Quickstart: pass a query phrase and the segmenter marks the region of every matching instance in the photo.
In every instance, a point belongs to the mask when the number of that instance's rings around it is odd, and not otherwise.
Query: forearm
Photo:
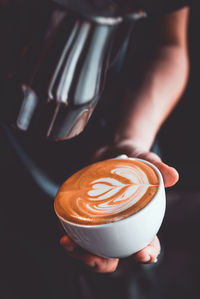
[[[139,79],[136,84],[129,86],[128,90],[125,95],[123,101],[123,107],[119,119],[118,124],[115,129],[115,143],[120,139],[129,139],[134,141],[137,145],[146,150],[149,150],[158,131],[165,120],[180,98],[184,90],[187,81],[189,65],[188,60],[187,49],[178,45],[165,45],[158,47],[156,52],[154,52],[154,56],[149,57],[150,62],[146,65],[145,69],[140,72]]]

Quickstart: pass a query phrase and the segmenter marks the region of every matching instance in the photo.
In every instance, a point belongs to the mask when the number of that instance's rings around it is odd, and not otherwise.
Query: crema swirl
[[[57,214],[66,220],[79,224],[92,225],[108,223],[120,220],[129,216],[139,211],[151,201],[157,192],[159,185],[159,179],[155,170],[147,164],[137,160],[131,159],[110,159],[90,165],[79,171],[66,180],[59,190],[55,200],[55,210]]]

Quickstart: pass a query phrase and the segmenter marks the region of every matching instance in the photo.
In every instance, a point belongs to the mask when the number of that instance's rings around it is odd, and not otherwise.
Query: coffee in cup
[[[152,164],[144,160],[129,158],[117,158],[99,162],[90,165],[77,172],[67,179],[58,191],[55,201],[55,210],[63,226],[71,238],[81,246],[86,249],[100,255],[114,257],[126,256],[141,249],[151,241],[158,230],[164,216],[165,204],[165,195],[162,177],[158,169]],[[134,238],[134,242],[129,240],[130,248],[126,248],[125,252],[117,250],[124,246],[118,244],[114,238],[121,239],[120,244],[124,233],[130,239]],[[103,248],[109,247],[107,243],[116,244],[115,253],[112,250],[113,246],[107,251],[99,249],[99,245]],[[107,233],[113,232],[113,235],[108,242]],[[153,234],[148,235],[152,228]],[[135,240],[134,233],[135,232],[137,237]],[[118,226],[118,233],[115,232]],[[157,217],[153,213],[158,213]],[[141,244],[137,244],[139,239]]]
[[[153,168],[147,164],[138,160],[128,159],[110,159],[90,165],[79,171],[70,177],[61,187],[56,197],[55,204],[55,208],[58,214],[67,221],[79,224],[92,225],[103,224],[117,221],[128,217],[134,214],[146,206],[150,202],[157,192],[159,184],[159,177]]]

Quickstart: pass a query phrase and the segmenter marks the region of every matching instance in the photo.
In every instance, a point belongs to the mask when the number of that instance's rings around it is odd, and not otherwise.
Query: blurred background
[[[29,169],[25,168],[21,157],[15,152],[20,148],[11,146],[13,135],[2,125],[1,130],[1,153],[0,157],[1,175],[1,187],[2,193],[0,215],[0,239],[1,243],[0,298],[5,299],[26,298],[67,298],[72,299],[76,297],[82,298],[79,293],[80,286],[86,287],[81,276],[76,281],[76,272],[83,273],[83,268],[78,262],[69,260],[59,246],[58,242],[61,232],[56,218],[53,211],[53,202],[49,195],[42,190],[40,185],[32,180],[32,173],[38,171],[34,164],[29,164]],[[187,87],[181,100],[159,133],[158,142],[163,160],[178,169],[180,175],[180,179],[176,186],[167,191],[167,213],[159,235],[162,247],[162,253],[151,275],[152,268],[144,266],[145,275],[137,276],[143,289],[148,288],[146,281],[152,280],[152,284],[157,290],[161,299],[185,298],[200,299],[200,258],[199,254],[200,246],[199,230],[200,226],[200,186],[199,182],[200,152],[199,132],[200,124],[199,108],[200,94],[200,41],[199,37],[200,19],[200,11],[196,5],[191,10],[189,29],[189,52],[191,65],[189,81]],[[54,183],[52,192],[55,192],[63,177],[70,175],[72,171],[79,169],[85,162],[82,158],[89,159],[91,154],[101,141],[95,143],[92,138],[80,148],[79,144],[85,140],[87,132],[98,134],[99,126],[104,124],[94,123],[92,119],[88,126],[87,131],[68,143],[56,145],[32,138],[26,138],[15,132],[14,135],[26,149],[34,148],[32,155],[33,161],[37,161],[46,171]],[[77,286],[76,290],[69,288],[67,291],[70,296],[66,297],[66,280]],[[123,291],[116,293],[116,298],[123,298]],[[38,271],[38,267],[41,262],[45,271]],[[67,160],[57,159],[57,152]],[[69,158],[68,151],[74,154],[75,158]],[[149,299],[153,298],[149,292],[149,297],[139,297]],[[45,181],[45,172],[42,177]],[[98,113],[102,114],[100,108]],[[67,266],[69,271],[66,273]]]

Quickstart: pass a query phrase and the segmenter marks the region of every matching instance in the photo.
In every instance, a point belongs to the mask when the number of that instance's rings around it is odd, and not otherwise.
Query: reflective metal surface
[[[16,82],[21,91],[21,95],[17,102],[18,106],[15,112],[16,118],[13,124],[19,129],[25,131],[34,131],[56,141],[71,138],[79,134],[85,127],[102,93],[107,71],[112,61],[116,57],[132,28],[135,21],[139,18],[144,16],[144,13],[135,11],[128,15],[119,15],[119,10],[117,5],[114,6],[106,1],[106,5],[99,8],[99,15],[97,15],[98,9],[92,10],[89,7],[92,2],[88,1],[88,5],[84,4],[84,8],[81,12],[82,5],[80,1],[64,1],[67,5],[63,6],[63,1],[58,1],[59,5],[52,3],[46,12],[45,16],[38,20],[38,26],[30,35],[26,43],[19,53],[19,58],[9,74],[8,80]],[[74,12],[76,7],[79,11]]]
[[[135,15],[137,11],[143,9],[141,2],[143,1],[133,0],[52,0],[53,2],[58,4],[74,12],[91,20],[92,19],[97,21],[103,19],[105,24],[108,20],[112,21],[112,24],[122,21],[124,17],[131,14]]]

